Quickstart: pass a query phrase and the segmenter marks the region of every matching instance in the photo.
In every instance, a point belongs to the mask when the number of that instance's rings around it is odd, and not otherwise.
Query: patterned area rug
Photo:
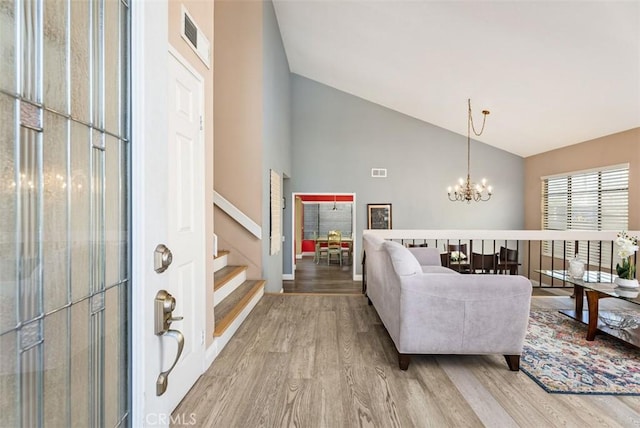
[[[640,351],[608,336],[599,333],[593,342],[586,341],[586,326],[555,311],[532,311],[520,366],[523,371],[549,393],[629,395],[640,395]]]

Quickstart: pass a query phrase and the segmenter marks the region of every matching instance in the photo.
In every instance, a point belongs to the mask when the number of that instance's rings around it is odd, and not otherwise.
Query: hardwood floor
[[[548,394],[522,372],[509,372],[502,356],[418,356],[413,358],[408,371],[399,371],[394,346],[373,308],[367,305],[365,296],[265,295],[229,343],[175,411],[173,419],[191,421],[192,413],[198,427],[353,427],[360,426],[383,427],[606,427],[623,427],[640,426],[640,396],[601,396]],[[574,302],[568,297],[533,297],[532,307],[550,309],[571,308]],[[600,302],[606,307],[619,305],[613,298]]]
[[[306,256],[296,262],[295,281],[283,281],[283,287],[284,293],[308,293],[331,294],[361,294],[362,286],[362,281],[352,281],[352,274],[353,266],[350,264],[341,266],[337,264],[326,265],[326,261],[317,264],[313,261],[313,257]]]

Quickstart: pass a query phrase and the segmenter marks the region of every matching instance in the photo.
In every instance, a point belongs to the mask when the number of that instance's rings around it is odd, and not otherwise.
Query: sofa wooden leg
[[[519,369],[520,355],[504,355],[506,361],[508,366],[511,371],[519,371]]]
[[[410,363],[411,355],[407,354],[398,353],[399,368],[402,370],[406,371],[408,368]]]

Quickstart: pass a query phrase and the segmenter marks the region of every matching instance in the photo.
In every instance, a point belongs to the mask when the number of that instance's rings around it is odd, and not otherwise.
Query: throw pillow
[[[451,259],[452,261],[456,261],[460,260],[461,261],[466,259],[467,258],[465,254],[459,251],[452,251],[451,254]]]
[[[418,261],[408,249],[399,243],[392,241],[386,241],[383,245],[390,257],[395,271],[399,276],[409,276],[423,271]]]

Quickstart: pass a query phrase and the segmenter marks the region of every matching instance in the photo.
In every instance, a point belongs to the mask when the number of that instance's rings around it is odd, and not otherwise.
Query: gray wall
[[[276,255],[271,256],[269,252],[270,192],[270,169],[276,170],[282,177],[291,176],[291,93],[289,65],[284,50],[272,2],[267,0],[263,5],[263,139],[264,146],[263,155],[263,187],[262,191],[263,229],[262,249],[263,255],[263,278],[267,280],[266,291],[271,292],[278,292],[282,289],[283,253],[289,242],[283,243],[283,251]]]
[[[454,185],[459,177],[466,176],[466,137],[404,115],[297,75],[291,74],[292,110],[293,173],[289,191],[314,193],[337,192],[356,192],[356,240],[359,253],[361,249],[362,230],[366,228],[366,204],[371,203],[391,203],[393,229],[522,229],[524,225],[524,160],[520,157],[472,140],[471,177],[476,181],[485,176],[494,187],[495,194],[489,202],[471,203],[450,202],[447,198],[446,187]],[[491,115],[487,120],[484,138],[490,139],[491,128],[500,126],[500,117]],[[388,179],[371,178],[371,167],[388,168]],[[467,116],[466,99],[460,102],[460,120],[466,124]],[[285,258],[284,273],[291,273],[291,258]],[[289,242],[291,233],[290,228],[285,231]]]

